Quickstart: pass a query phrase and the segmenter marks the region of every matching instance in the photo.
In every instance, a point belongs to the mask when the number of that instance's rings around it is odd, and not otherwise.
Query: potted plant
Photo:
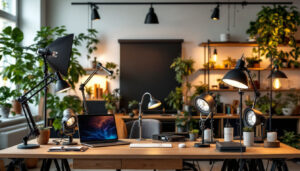
[[[13,92],[11,91],[9,87],[5,86],[1,86],[3,87],[0,87],[0,113],[3,118],[8,118],[10,110],[12,106],[11,101],[11,97],[13,96]]]
[[[199,133],[199,129],[191,129],[193,130],[189,131],[189,140],[192,141],[196,141],[197,137],[198,139]]]
[[[192,86],[191,87],[191,83],[189,81],[189,77],[194,71],[194,60],[190,59],[185,59],[181,57],[177,57],[179,58],[175,58],[173,62],[170,66],[170,68],[174,70],[176,74],[176,79],[179,84],[183,85],[183,83],[185,83],[183,89],[182,87],[182,92],[183,90],[185,91],[183,95],[184,99],[183,101],[185,105],[189,105],[189,100],[188,95]]]
[[[49,141],[50,135],[50,128],[52,127],[48,127],[40,126],[38,128],[40,133],[38,137],[37,136],[37,140],[38,144],[43,145],[47,145]]]
[[[104,94],[103,97],[105,101],[105,106],[108,112],[108,114],[114,114],[116,111],[117,107],[117,103],[119,100],[119,99],[115,94],[107,93],[109,94]]]
[[[300,49],[296,45],[295,34],[300,23],[300,16],[295,6],[287,6],[275,5],[271,7],[263,7],[261,11],[258,12],[257,17],[255,21],[250,22],[250,28],[246,31],[249,35],[256,38],[259,48],[260,54],[266,56],[266,58],[273,58],[274,64],[280,67],[286,67],[290,59],[297,61],[299,54]],[[289,52],[277,48],[281,44],[287,45],[292,48]]]
[[[177,87],[176,86],[175,91],[171,91],[168,96],[164,99],[166,101],[167,105],[171,107],[172,108],[177,110],[177,114],[179,114],[182,112],[180,111],[182,108],[183,101],[182,98],[183,94],[182,93],[182,89],[181,87]]]
[[[248,127],[244,127],[243,130],[243,142],[246,147],[248,147],[253,146],[254,142],[254,133],[253,128]]]
[[[135,100],[131,100],[133,101],[129,101],[128,108],[132,111],[133,115],[136,115],[136,117],[139,113],[139,102]]]
[[[119,71],[120,71],[118,67],[118,65],[113,62],[107,62],[105,66],[106,68],[114,72],[113,73],[112,75],[106,75],[106,78],[114,79],[119,75]]]
[[[281,138],[280,136],[280,140],[281,142],[293,147],[299,149],[300,146],[299,145],[300,142],[299,141],[300,136],[296,134],[294,133],[296,132],[290,131],[291,132],[284,130],[284,134]]]
[[[183,112],[183,114],[177,114],[176,116],[175,123],[177,131],[177,133],[182,133],[187,131],[187,129],[189,118],[189,113],[187,112]]]
[[[90,99],[92,96],[92,91],[93,93],[92,89],[93,90],[92,86],[88,86],[90,87],[86,87],[85,90],[87,94],[87,99]]]
[[[253,56],[255,57],[246,57],[247,65],[248,68],[260,68],[260,63],[262,60],[257,56]]]

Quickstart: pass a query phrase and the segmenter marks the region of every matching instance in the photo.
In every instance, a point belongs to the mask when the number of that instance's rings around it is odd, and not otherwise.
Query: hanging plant
[[[266,56],[266,58],[273,58],[274,64],[278,64],[281,68],[285,65],[283,63],[287,61],[292,61],[292,63],[298,65],[297,61],[300,51],[299,47],[296,46],[295,34],[300,23],[300,19],[299,14],[295,6],[290,7],[277,5],[272,6],[274,7],[264,7],[257,15],[256,21],[250,22],[250,28],[246,31],[252,37],[256,37],[256,38],[261,54]],[[282,44],[293,48],[291,51],[287,52],[278,49],[278,46]]]

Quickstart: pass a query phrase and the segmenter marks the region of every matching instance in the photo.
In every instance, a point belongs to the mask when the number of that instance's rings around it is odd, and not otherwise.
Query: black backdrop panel
[[[129,100],[135,100],[140,101],[142,96],[144,92],[149,92],[156,98],[163,102],[163,107],[167,108],[164,102],[164,98],[168,95],[170,91],[174,90],[178,85],[175,79],[175,73],[170,67],[171,63],[173,62],[174,58],[181,56],[181,45],[184,40],[174,40],[119,40],[120,46],[120,92],[122,97],[121,104],[121,108],[127,108]],[[144,102],[143,109],[146,110],[146,105],[149,101],[149,97],[147,96]]]

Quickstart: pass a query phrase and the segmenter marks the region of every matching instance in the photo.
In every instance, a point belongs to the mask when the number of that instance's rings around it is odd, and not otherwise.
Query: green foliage
[[[274,98],[272,100],[272,109],[274,110],[271,112],[277,115],[281,115],[282,113],[282,108],[284,108],[288,105],[289,101],[285,100],[285,97],[280,93],[276,93]],[[269,94],[267,94],[259,98],[258,99],[256,105],[257,108],[263,113],[269,113],[270,103],[270,101]]]
[[[193,99],[197,96],[202,94],[203,93],[207,92],[208,90],[208,85],[206,84],[202,84],[201,82],[201,85],[198,85],[194,86],[195,90],[194,94],[191,96],[191,99]]]
[[[105,101],[106,101],[105,106],[107,110],[111,110],[115,111],[117,107],[117,103],[119,100],[119,96],[118,98],[115,94],[107,93],[109,94],[104,94],[103,97]]]
[[[133,101],[129,101],[128,108],[131,109],[138,109],[139,105],[138,107],[139,103],[139,102],[135,100],[131,100]]]
[[[275,5],[272,7],[265,7],[257,14],[257,18],[255,22],[250,22],[250,27],[247,31],[248,34],[253,37],[256,37],[259,48],[261,55],[266,55],[267,58],[273,57],[274,61],[274,64],[278,64],[282,68],[282,62],[290,60],[294,63],[298,63],[297,61],[300,51],[299,47],[296,47],[296,40],[294,36],[300,23],[300,19],[299,14],[295,6],[288,7],[286,6]],[[293,48],[290,52],[285,52],[276,48],[281,44],[287,45]]]
[[[244,127],[243,130],[243,132],[253,132],[253,128],[249,127]]]
[[[189,132],[191,133],[198,134],[199,133],[199,129],[193,129]]]
[[[105,66],[106,68],[113,71],[113,74],[111,75],[106,75],[106,78],[114,79],[119,75],[119,71],[120,71],[117,64],[116,64],[112,62],[107,62]]]
[[[91,95],[92,93],[92,86],[88,86],[90,87],[86,87],[85,90],[88,95]]]
[[[189,118],[189,114],[188,112],[184,112],[183,115],[183,117],[181,114],[177,114],[175,121],[175,125],[178,127],[186,127],[188,125],[190,117]]]
[[[11,102],[11,97],[14,95],[15,91],[11,91],[9,87],[5,86],[1,86],[3,87],[0,87],[0,105],[7,108],[11,108],[12,107]]]
[[[82,109],[81,105],[81,101],[79,97],[77,96],[72,96],[70,95],[63,97],[62,101],[58,96],[57,96],[50,94],[48,94],[47,97],[48,106],[47,107],[51,109],[50,114],[49,112],[50,117],[55,119],[53,123],[53,127],[57,130],[61,129],[61,120],[63,116],[63,111],[67,109],[72,109],[75,113],[80,114]]]
[[[194,61],[191,59],[184,59],[180,57],[177,58],[176,57],[170,67],[172,70],[173,68],[176,73],[176,79],[178,83],[183,83],[183,77],[186,77],[190,75],[194,72],[194,67],[193,69]]]
[[[247,65],[247,67],[254,67],[254,64],[259,63],[263,60],[261,59],[257,56],[253,56],[255,57],[246,57]]]
[[[171,91],[168,96],[164,99],[166,101],[167,105],[173,108],[173,109],[180,110],[182,107],[183,102],[182,99],[183,94],[182,93],[182,88],[180,87],[176,87],[175,90]]]
[[[299,142],[300,136],[296,134],[294,133],[296,132],[290,131],[291,132],[284,130],[284,134],[281,138],[280,136],[280,140],[281,142],[293,147],[299,149]]]

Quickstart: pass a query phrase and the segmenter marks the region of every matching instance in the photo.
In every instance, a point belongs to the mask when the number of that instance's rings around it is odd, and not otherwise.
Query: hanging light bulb
[[[214,49],[213,58],[212,57],[213,62],[217,62],[218,54],[217,53],[217,49]]]
[[[273,84],[273,88],[276,89],[280,89],[281,87],[281,83],[279,78],[275,78],[277,79],[274,79]]]

